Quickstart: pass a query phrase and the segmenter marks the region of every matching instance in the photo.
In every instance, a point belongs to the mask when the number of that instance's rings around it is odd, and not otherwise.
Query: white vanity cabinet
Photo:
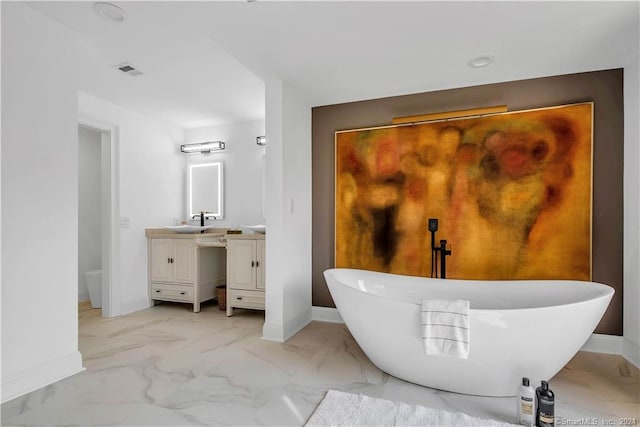
[[[195,242],[191,239],[154,238],[150,240],[150,275],[151,281],[160,282],[172,282],[189,284],[193,284],[194,280],[194,269],[193,267],[195,251]]]
[[[265,310],[265,270],[264,266],[265,252],[265,245],[264,234],[250,234],[248,235],[228,236],[227,245],[227,302],[226,306],[227,316],[232,316],[234,307]]]
[[[193,312],[200,312],[200,302],[215,298],[215,287],[226,282],[225,240],[218,235],[212,234],[184,234],[168,233],[163,230],[149,229],[146,232],[148,238],[149,264],[148,280],[149,296],[151,301],[166,301],[183,302],[193,304]]]

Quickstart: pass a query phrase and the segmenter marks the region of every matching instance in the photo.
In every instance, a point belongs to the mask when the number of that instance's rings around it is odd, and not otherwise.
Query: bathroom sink
[[[165,226],[162,228],[178,233],[187,233],[185,234],[194,233],[199,233],[205,230],[216,227],[213,225],[203,226],[181,225],[175,226]]]
[[[241,227],[245,229],[253,231],[258,233],[265,234],[266,232],[266,225],[262,225],[258,224],[259,225],[242,225]]]

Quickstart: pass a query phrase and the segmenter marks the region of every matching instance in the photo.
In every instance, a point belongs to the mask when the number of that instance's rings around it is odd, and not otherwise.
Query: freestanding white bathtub
[[[438,389],[460,393],[487,396],[516,396],[522,377],[528,377],[534,389],[543,380],[549,380],[576,354],[588,339],[604,313],[614,292],[611,287],[598,283],[575,281],[481,281],[422,278],[350,269],[329,269],[323,273],[338,310],[353,336],[370,360],[380,369],[403,380]],[[470,301],[470,343],[468,360],[444,356],[424,355],[420,322],[420,304],[422,299],[458,299]]]

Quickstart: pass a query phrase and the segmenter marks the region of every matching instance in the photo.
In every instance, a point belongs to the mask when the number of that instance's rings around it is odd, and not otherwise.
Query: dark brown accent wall
[[[603,334],[622,335],[623,245],[623,70],[618,69],[468,87],[312,108],[312,215],[313,219],[312,234],[313,243],[312,264],[312,302],[314,306],[335,307],[322,273],[334,263],[334,131],[392,124],[392,118],[414,115],[508,104],[509,111],[594,101],[593,195],[592,272],[593,281],[611,285],[616,292],[608,309],[595,332]]]

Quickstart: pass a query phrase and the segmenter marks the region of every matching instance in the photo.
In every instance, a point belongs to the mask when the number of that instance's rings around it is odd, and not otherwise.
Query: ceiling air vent
[[[131,76],[138,76],[143,74],[142,72],[133,67],[130,63],[127,62],[113,66],[116,68],[121,71]]]

